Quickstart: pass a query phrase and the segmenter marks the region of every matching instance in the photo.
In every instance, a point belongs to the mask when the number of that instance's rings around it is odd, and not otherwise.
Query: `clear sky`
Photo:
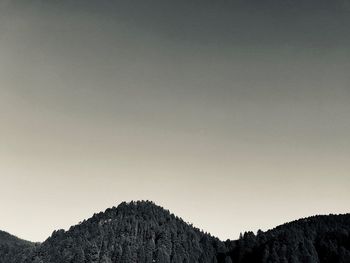
[[[68,227],[100,211],[124,201],[147,199],[165,207],[184,219],[222,239],[237,238],[240,232],[261,229],[265,230],[288,221],[311,215],[349,212],[350,194],[350,5],[349,1],[300,1],[255,0],[239,1],[157,1],[89,1],[64,1],[15,0],[0,2],[0,229],[32,241],[43,241],[56,229]]]

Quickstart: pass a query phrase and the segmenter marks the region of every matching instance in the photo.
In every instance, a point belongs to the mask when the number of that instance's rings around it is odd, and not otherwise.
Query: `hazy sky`
[[[350,212],[350,2],[345,0],[330,1],[324,0],[202,1],[134,1],[2,0],[0,7],[0,229],[33,241],[43,241],[56,229],[68,227],[100,211],[124,201],[144,199],[152,200],[197,226],[223,239],[237,238],[240,232],[261,229],[265,230],[291,220],[316,214],[341,213]]]

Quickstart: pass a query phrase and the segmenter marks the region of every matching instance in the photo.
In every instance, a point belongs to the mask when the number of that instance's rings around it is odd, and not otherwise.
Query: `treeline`
[[[132,202],[128,204],[124,202],[116,208],[108,209],[103,213],[96,214],[90,219],[72,228],[66,232],[62,230],[57,231],[36,250],[27,262],[48,262],[56,263],[67,262],[81,263],[86,262],[172,262],[214,262],[216,254],[215,245],[219,240],[199,231],[160,207],[150,202]]]
[[[3,263],[22,262],[26,259],[28,254],[35,248],[35,244],[27,241],[22,240],[18,238],[3,231],[0,231],[0,263]]]
[[[251,232],[246,232],[238,241],[227,241],[225,244],[229,251],[220,257],[223,258],[228,255],[233,262],[238,262],[242,263],[255,262],[268,263],[266,262],[296,263],[300,262],[305,263],[350,263],[350,214],[342,215],[316,216],[298,220],[287,224],[282,225],[272,230],[265,232],[260,231],[255,235]]]
[[[244,233],[239,240],[223,242],[216,238],[186,223],[166,210],[148,201],[124,203],[97,214],[66,231],[62,230],[55,231],[46,241],[39,245],[35,245],[12,237],[10,242],[0,235],[0,252],[0,263],[113,263],[118,262],[133,263],[150,262],[179,263],[205,262],[227,263],[266,262],[319,263],[350,262],[350,215],[340,215],[316,216],[288,223],[266,232],[259,231],[255,234],[251,232]]]

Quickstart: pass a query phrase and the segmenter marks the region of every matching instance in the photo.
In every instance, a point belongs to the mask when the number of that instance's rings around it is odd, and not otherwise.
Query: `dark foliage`
[[[5,232],[1,231],[0,232],[0,263],[19,262],[21,262],[25,260],[26,254],[30,252],[35,246],[35,244],[27,241],[22,240]]]
[[[350,215],[340,215],[316,216],[288,223],[266,232],[259,231],[256,235],[251,232],[244,233],[239,240],[223,242],[186,223],[166,210],[148,201],[124,203],[100,213],[96,214],[91,218],[71,228],[67,231],[61,230],[56,231],[46,241],[39,245],[18,239],[4,232],[0,232],[0,263],[99,263],[130,262],[177,262],[181,263],[202,262],[222,262],[226,263],[235,262],[243,263],[250,262],[272,262],[311,263],[350,262]]]
[[[227,241],[226,244],[229,250],[228,254],[233,262],[259,262],[263,263],[272,262],[288,262],[295,263],[299,262],[312,263],[323,263],[350,262],[350,214],[342,215],[316,216],[298,220],[290,223],[279,226],[272,230],[266,232],[258,231],[257,236],[250,232],[246,232],[238,241]]]

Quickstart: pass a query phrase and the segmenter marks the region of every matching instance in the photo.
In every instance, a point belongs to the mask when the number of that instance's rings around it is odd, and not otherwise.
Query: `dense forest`
[[[24,240],[18,239],[18,238],[7,233],[2,231],[0,231],[0,263],[21,262],[23,262],[28,254],[34,249],[35,245],[35,244]]]
[[[40,244],[36,244],[21,240],[7,233],[0,231],[0,263],[72,263],[157,262],[189,263],[194,262],[236,262],[240,263],[251,262],[288,262],[323,263],[350,262],[350,214],[342,215],[316,216],[299,220],[279,226],[274,229],[265,232],[261,231],[257,233],[249,232],[243,233],[239,239],[234,241],[228,240],[224,242],[188,224],[168,211],[148,201],[140,201],[136,202],[124,203],[97,214],[66,231],[62,230],[55,231],[47,240]]]

